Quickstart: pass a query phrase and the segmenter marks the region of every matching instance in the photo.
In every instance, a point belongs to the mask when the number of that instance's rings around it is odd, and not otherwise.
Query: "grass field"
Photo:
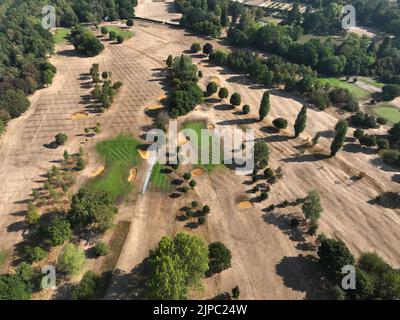
[[[168,191],[172,189],[172,185],[168,176],[164,171],[164,170],[168,170],[164,165],[160,164],[157,162],[154,166],[152,174],[150,180],[152,185],[156,187],[157,188]]]
[[[207,145],[202,143],[201,132],[202,129],[207,129],[207,124],[203,121],[190,121],[183,124],[182,129],[191,129],[195,131],[197,135],[198,139],[197,143],[198,145],[198,161],[197,166],[202,168],[207,171],[211,171],[217,167],[222,165],[222,159],[223,153],[221,150],[220,155],[216,155],[212,154],[212,146],[217,143],[215,140],[210,138],[210,141],[208,146],[209,150],[207,150]],[[209,164],[201,164],[201,154],[205,154],[205,153],[209,152]],[[197,141],[192,142],[195,144]]]
[[[378,88],[381,88],[386,84],[382,83],[381,83],[371,78],[367,77],[358,77],[358,79],[366,83],[367,84],[374,86]]]
[[[105,26],[109,32],[113,31],[116,32],[117,36],[121,35],[124,39],[125,40],[132,38],[134,36],[134,32],[127,30],[121,29],[120,27],[116,26]]]
[[[66,42],[71,31],[71,29],[67,28],[61,28],[56,30],[54,35],[53,36],[54,42],[55,44],[59,44],[63,42]]]
[[[0,251],[0,267],[5,263],[6,259],[6,254],[2,251]]]
[[[102,190],[110,192],[115,198],[122,196],[129,192],[132,188],[132,184],[128,181],[129,171],[131,169],[139,164],[139,158],[137,149],[139,142],[129,135],[121,135],[112,140],[103,141],[97,144],[96,148],[98,153],[101,155],[105,162],[106,169],[104,173],[90,182],[88,187],[97,190]]]
[[[324,84],[329,83],[331,86],[343,88],[347,89],[354,94],[357,98],[358,99],[365,99],[369,97],[369,92],[365,90],[360,88],[355,85],[344,80],[337,79],[337,78],[330,77],[323,78],[323,77],[318,79]]]
[[[384,118],[389,122],[392,123],[396,123],[400,121],[400,109],[397,108],[393,106],[387,104],[383,104],[378,106],[371,109],[377,116]]]

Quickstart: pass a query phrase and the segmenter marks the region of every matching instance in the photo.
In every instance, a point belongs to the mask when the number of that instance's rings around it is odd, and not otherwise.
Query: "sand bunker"
[[[247,201],[242,201],[238,203],[239,210],[240,209],[250,209],[254,207],[253,203],[251,201],[245,200]]]
[[[215,129],[215,125],[211,124],[208,124],[207,126],[208,130],[212,131],[213,130]]]
[[[105,170],[105,166],[101,166],[97,168],[90,174],[90,177],[95,177],[99,175]]]
[[[179,132],[177,140],[179,146],[180,145],[184,145],[188,143],[190,141],[183,132]]]
[[[198,177],[203,175],[205,173],[204,169],[200,168],[197,168],[191,171],[191,175],[194,177]]]
[[[81,111],[82,112],[77,112],[75,113],[71,116],[72,120],[80,120],[88,117],[89,114],[87,112]]]
[[[148,107],[148,110],[156,110],[163,109],[163,106],[161,105],[156,105]]]
[[[217,77],[210,77],[209,82],[215,82],[219,87],[220,85],[220,79]]]
[[[140,155],[142,159],[146,160],[150,159],[150,152],[145,150],[138,150],[139,154]]]
[[[135,181],[137,176],[137,169],[132,169],[130,170],[130,174],[128,180],[130,182],[131,182]]]

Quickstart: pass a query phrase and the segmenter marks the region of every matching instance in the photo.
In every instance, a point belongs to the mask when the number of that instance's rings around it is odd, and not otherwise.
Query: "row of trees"
[[[333,287],[333,292],[337,299],[351,299],[362,300],[366,299],[389,300],[396,300],[400,299],[400,271],[395,269],[391,266],[375,253],[370,252],[362,253],[360,257],[356,260],[344,242],[319,236],[320,245],[318,251],[319,261],[326,273]],[[345,274],[342,274],[342,268],[347,265],[355,266],[356,285],[355,289],[349,289],[345,291],[341,288],[341,283]]]

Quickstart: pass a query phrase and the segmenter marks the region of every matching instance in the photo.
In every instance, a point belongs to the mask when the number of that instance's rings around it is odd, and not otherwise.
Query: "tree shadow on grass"
[[[323,271],[316,258],[310,255],[306,256],[299,255],[293,257],[285,256],[276,266],[276,272],[282,279],[285,286],[296,291],[305,292],[305,299],[316,300],[320,300],[329,299],[328,293],[323,290]]]

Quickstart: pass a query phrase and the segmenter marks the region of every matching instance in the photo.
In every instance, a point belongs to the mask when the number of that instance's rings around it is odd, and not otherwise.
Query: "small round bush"
[[[283,129],[287,128],[288,125],[288,121],[286,119],[282,118],[277,118],[273,120],[273,124],[275,127],[275,128],[279,129]]]
[[[198,43],[194,43],[191,45],[191,49],[192,53],[197,53],[201,51],[201,49],[202,49],[200,44]]]
[[[386,119],[381,117],[377,117],[377,123],[381,125],[385,125],[387,124],[387,120]]]
[[[250,106],[246,104],[246,105],[243,106],[242,109],[243,114],[248,114],[250,111]]]
[[[206,221],[206,218],[203,216],[202,216],[198,218],[198,224],[200,225],[204,225]]]
[[[95,246],[94,247],[94,251],[97,256],[104,256],[108,254],[109,252],[109,248],[107,244],[103,242],[97,242]]]

